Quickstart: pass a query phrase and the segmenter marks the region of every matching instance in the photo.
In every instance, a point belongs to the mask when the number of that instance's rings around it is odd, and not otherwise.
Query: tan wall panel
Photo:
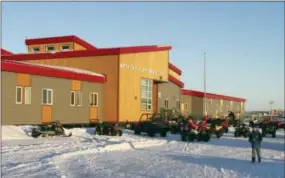
[[[70,58],[53,59],[37,60],[32,60],[29,62],[38,63],[49,64],[51,65],[56,62],[58,66],[75,67],[75,68],[84,69],[103,74],[107,75],[107,81],[104,85],[104,90],[103,95],[105,106],[103,109],[104,121],[116,122],[118,118],[118,88],[119,64],[118,56],[115,55],[111,56],[104,56],[92,57]],[[70,83],[69,85],[69,91],[70,89]]]
[[[74,43],[74,50],[86,50],[86,48],[77,43]]]
[[[183,115],[188,116],[191,114],[192,114],[192,96],[185,95],[181,95],[181,105],[184,105],[181,107],[181,111]],[[187,111],[184,104],[186,103],[188,106]]]
[[[2,104],[2,114],[2,125],[19,124],[41,124],[42,120],[42,88],[49,88],[53,89],[53,95],[52,116],[52,120],[58,120],[64,124],[69,123],[90,123],[89,112],[89,96],[90,92],[94,92],[98,93],[99,102],[98,113],[98,118],[101,119],[103,118],[103,90],[104,86],[102,84],[86,82],[82,82],[81,90],[82,92],[82,106],[79,107],[75,106],[70,106],[70,80],[37,76],[32,76],[32,86],[31,104],[27,105],[23,104],[16,104],[16,74],[8,72],[2,72],[2,82],[6,84],[2,86]]]
[[[17,76],[17,85],[19,86],[23,86],[27,87],[31,85],[31,76],[28,74],[22,74],[18,73]]]
[[[132,54],[124,54],[120,55],[120,64],[124,64],[131,65],[138,68],[135,69],[124,67],[120,65],[120,83],[119,87],[120,87],[119,93],[120,92],[119,110],[120,118],[119,116],[121,122],[125,122],[126,120],[130,121],[138,121],[140,117],[141,113],[150,113],[153,111],[141,111],[140,104],[140,91],[141,93],[140,86],[141,78],[153,79],[158,80],[168,81],[168,51],[161,51],[159,52],[140,53]],[[149,68],[158,72],[162,73],[157,75],[147,72],[143,72],[144,68]]]

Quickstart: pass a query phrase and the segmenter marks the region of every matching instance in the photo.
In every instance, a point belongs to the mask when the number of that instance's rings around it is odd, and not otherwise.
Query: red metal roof
[[[139,46],[129,47],[109,48],[104,48],[93,50],[87,50],[69,51],[65,51],[53,53],[40,53],[20,54],[14,54],[10,56],[2,56],[2,59],[13,60],[30,60],[47,59],[62,58],[81,57],[98,56],[115,55],[132,53],[149,52],[161,51],[170,50],[172,46],[165,46],[161,47],[153,45],[154,46]]]
[[[71,79],[85,81],[91,82],[104,83],[105,81],[105,77],[100,75],[94,75],[83,73],[65,70],[55,69],[57,68],[39,66],[25,63],[22,63],[14,61],[10,61],[4,60],[5,61],[1,61],[1,71],[13,72],[20,73],[25,73],[35,75],[45,76],[49,77],[60,78]]]
[[[184,83],[181,81],[170,75],[168,75],[168,80],[175,84],[181,88],[183,88],[184,87]]]
[[[232,101],[243,102],[247,101],[246,100],[246,99],[234,97],[222,95],[209,93],[206,93],[206,97],[212,99],[220,99]],[[204,97],[204,92],[193,90],[189,90],[183,89],[182,92],[183,95],[195,96],[200,97]]]
[[[1,55],[12,55],[13,53],[9,51],[2,48],[1,49]]]
[[[173,70],[175,72],[179,75],[183,74],[182,73],[182,71],[177,67],[173,64],[171,63],[169,63],[169,69]]]
[[[26,39],[25,42],[26,45],[46,44],[53,43],[60,43],[69,42],[73,42],[77,43],[86,48],[87,48],[87,50],[97,49],[97,48],[84,40],[74,35],[69,35],[71,36],[64,36],[48,37],[42,38]]]

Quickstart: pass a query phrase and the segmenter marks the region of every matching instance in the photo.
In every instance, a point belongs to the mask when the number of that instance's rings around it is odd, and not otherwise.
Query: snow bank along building
[[[182,89],[185,85],[180,79],[182,71],[173,64],[169,62],[169,52],[172,46],[160,46],[156,45],[148,46],[140,46],[109,48],[98,48],[76,36],[61,36],[55,37],[29,39],[24,40],[28,48],[28,53],[22,54],[14,54],[6,50],[1,50],[2,64],[2,78],[3,82],[2,95],[2,103],[8,103],[2,108],[3,114],[2,124],[35,124],[58,120],[64,123],[80,124],[85,123],[95,122],[99,120],[112,123],[117,123],[134,122],[138,121],[142,113],[148,113],[159,112],[160,108],[180,110],[185,114],[201,114],[201,104],[199,99],[191,101],[186,99],[188,97]]]

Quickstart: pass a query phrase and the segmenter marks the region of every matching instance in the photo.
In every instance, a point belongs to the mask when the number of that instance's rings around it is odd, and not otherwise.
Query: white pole
[[[275,102],[271,100],[269,101],[270,107],[270,119],[272,119],[272,106],[274,103]]]
[[[206,53],[204,53],[204,90],[203,105],[203,111],[204,117],[206,114],[206,98],[207,100],[206,95]]]

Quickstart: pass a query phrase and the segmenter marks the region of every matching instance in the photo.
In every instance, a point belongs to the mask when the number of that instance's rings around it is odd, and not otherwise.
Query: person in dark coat
[[[256,127],[253,127],[253,129],[249,136],[249,142],[251,143],[252,151],[252,163],[254,163],[256,159],[255,160],[257,154],[258,162],[261,162],[260,147],[261,149],[262,134],[258,131],[260,130]]]

